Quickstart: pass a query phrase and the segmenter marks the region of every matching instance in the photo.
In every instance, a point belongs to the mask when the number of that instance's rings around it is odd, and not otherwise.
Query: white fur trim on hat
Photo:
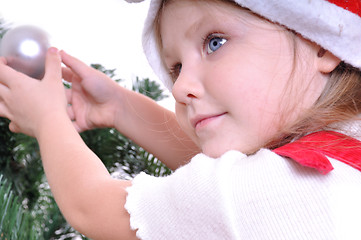
[[[124,0],[127,1],[129,3],[138,3],[144,1],[142,0]]]
[[[325,0],[233,0],[238,4],[272,21],[280,24],[299,33],[306,38],[318,44],[332,53],[343,61],[361,69],[361,17],[356,14]],[[154,21],[161,4],[163,0],[151,0],[150,7],[143,31],[143,45],[144,51],[149,62],[155,73],[164,83],[169,90],[172,86],[172,82],[168,73],[160,57],[159,50],[157,46],[154,28]],[[130,2],[137,2],[140,0],[126,0]],[[351,1],[359,1],[357,0],[348,0]]]

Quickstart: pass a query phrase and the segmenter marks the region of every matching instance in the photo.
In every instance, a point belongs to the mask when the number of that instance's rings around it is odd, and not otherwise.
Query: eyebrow
[[[185,31],[184,36],[187,38],[191,38],[194,34],[198,32],[198,31],[205,23],[205,16],[203,16],[192,23],[190,27]],[[168,58],[166,57],[170,56],[168,49],[164,47],[164,46],[162,43],[161,50],[161,54],[163,59]]]
[[[198,19],[193,23],[192,24],[187,30],[185,33],[185,37],[189,38],[200,29],[203,24],[204,26],[205,19],[204,21],[205,17],[205,16],[202,17]]]

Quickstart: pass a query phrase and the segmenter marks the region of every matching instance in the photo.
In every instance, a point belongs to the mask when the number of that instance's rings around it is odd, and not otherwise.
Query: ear
[[[320,48],[317,55],[316,61],[316,65],[319,71],[326,74],[331,72],[338,66],[341,61],[341,60],[330,52],[322,48]]]

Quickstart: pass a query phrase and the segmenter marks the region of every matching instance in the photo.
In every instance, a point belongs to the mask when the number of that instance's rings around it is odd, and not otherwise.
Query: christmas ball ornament
[[[5,57],[7,61],[8,66],[29,76],[34,78],[41,79],[43,78],[45,70],[45,59],[47,50],[50,46],[48,34],[40,28],[33,26],[20,26],[10,30],[6,32],[2,39],[0,43],[0,55]]]

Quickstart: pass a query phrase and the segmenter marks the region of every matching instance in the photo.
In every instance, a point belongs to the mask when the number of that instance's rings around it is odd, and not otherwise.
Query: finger
[[[48,49],[46,57],[46,67],[44,79],[47,79],[58,80],[62,78],[62,74],[61,59],[60,54],[59,54],[57,49],[53,47],[52,47]]]
[[[62,70],[62,75],[63,79],[70,83],[73,82],[75,81],[73,80],[78,80],[80,79],[71,69],[67,67],[63,67]]]
[[[19,133],[20,131],[19,127],[12,121],[11,121],[9,125],[9,130],[14,133]]]
[[[7,65],[7,61],[5,57],[0,57],[0,63],[6,65]]]
[[[15,82],[20,79],[21,80],[24,78],[29,78],[29,77],[17,71],[6,65],[5,65],[3,60],[0,60],[0,84],[2,84],[8,87],[10,87],[11,83]]]
[[[65,89],[66,99],[67,97],[67,103],[70,104],[71,104],[72,100],[71,102],[72,98],[72,90],[70,89]]]
[[[90,68],[88,65],[76,58],[68,54],[65,51],[61,50],[60,53],[63,63],[70,68],[78,75],[82,78],[84,78],[87,73],[89,72],[89,68]]]
[[[7,108],[3,102],[0,102],[0,117],[4,117],[5,118],[10,119],[10,114]]]
[[[72,70],[67,67],[63,67],[62,70],[62,76],[64,80],[71,82],[74,75],[72,71]]]
[[[0,98],[2,99],[6,93],[7,94],[9,92],[9,88],[5,85],[0,83]]]
[[[75,119],[75,114],[73,110],[72,106],[68,106],[67,108],[67,112],[70,119],[70,120],[74,121]]]
[[[83,129],[81,129],[76,121],[73,121],[73,125],[76,130],[76,131],[80,133],[81,132],[83,132]]]

